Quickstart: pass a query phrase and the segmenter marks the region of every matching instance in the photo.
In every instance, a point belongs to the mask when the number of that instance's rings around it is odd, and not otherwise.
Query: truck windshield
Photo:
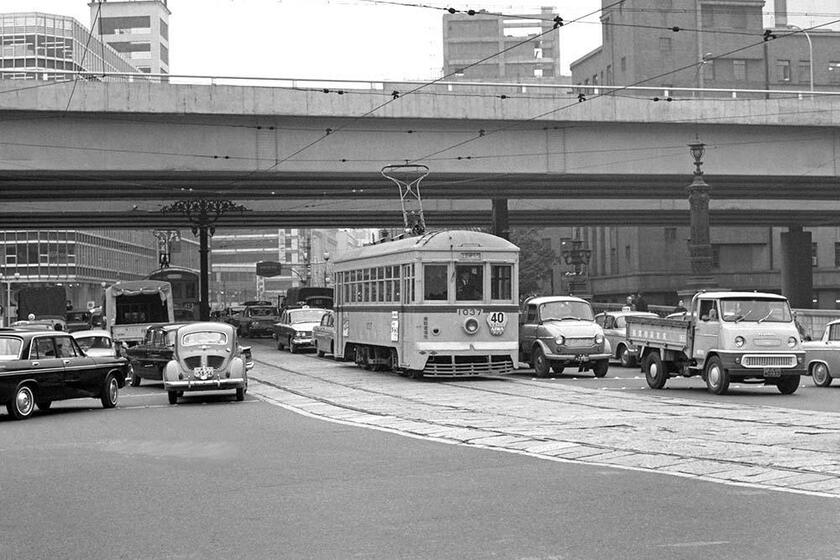
[[[729,322],[788,322],[792,322],[792,315],[787,301],[783,300],[755,299],[725,299],[720,302],[723,320]]]
[[[542,321],[555,320],[594,320],[592,310],[589,304],[585,302],[569,301],[559,301],[555,302],[550,302],[543,304],[540,308],[540,318]]]

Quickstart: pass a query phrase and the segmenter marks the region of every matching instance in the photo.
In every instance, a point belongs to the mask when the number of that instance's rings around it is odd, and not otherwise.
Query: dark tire
[[[325,352],[321,350],[320,349],[316,340],[315,345],[316,353],[317,357],[323,357],[325,356]]]
[[[652,389],[661,389],[665,386],[668,376],[660,357],[658,353],[652,352],[645,357],[643,367],[648,385]]]
[[[142,379],[139,375],[138,375],[132,370],[131,376],[130,379],[130,384],[133,388],[134,387],[140,386]]]
[[[789,376],[785,376],[779,379],[777,386],[780,393],[786,395],[793,394],[797,389],[800,383],[800,375],[791,375]]]
[[[552,363],[551,365],[551,369],[553,373],[559,375],[563,373],[565,368],[565,366],[560,363]]]
[[[607,359],[597,361],[593,367],[592,371],[596,378],[601,378],[605,377],[608,371],[609,367],[609,360]]]
[[[714,394],[721,395],[725,394],[728,390],[730,382],[730,377],[728,373],[723,367],[720,360],[717,356],[713,356],[707,361],[705,369],[705,379],[708,390]]]
[[[176,391],[168,391],[168,400],[170,405],[172,405],[177,404],[178,396],[178,392]]]
[[[100,398],[103,408],[113,408],[117,405],[119,394],[119,383],[117,379],[113,374],[109,373],[103,381],[100,394]]]
[[[239,401],[244,401],[245,395],[245,388],[243,387],[238,387],[240,388],[236,388],[236,400]]]
[[[636,357],[632,355],[627,346],[622,344],[619,348],[618,355],[621,367],[630,368],[636,367],[637,361]]]
[[[548,377],[550,370],[550,365],[541,347],[537,346],[533,353],[533,365],[536,377],[541,378]]]
[[[814,385],[821,387],[828,387],[833,382],[828,367],[822,363],[816,363],[812,369],[812,378]]]
[[[33,389],[27,385],[22,385],[17,388],[15,396],[6,404],[7,411],[12,418],[16,420],[21,420],[29,418],[33,414],[35,407],[35,395]]]
[[[47,400],[45,401],[40,401],[36,402],[36,404],[39,410],[44,411],[49,410],[52,404],[52,401]]]

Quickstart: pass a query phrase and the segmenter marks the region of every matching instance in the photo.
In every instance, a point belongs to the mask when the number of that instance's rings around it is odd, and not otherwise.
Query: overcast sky
[[[169,0],[170,17],[170,71],[174,74],[300,78],[366,79],[426,79],[440,76],[442,65],[442,10],[418,7],[375,4],[359,0]],[[563,72],[567,74],[570,62],[600,45],[599,0],[485,0],[481,2],[444,2],[440,0],[392,0],[402,4],[481,9],[511,13],[539,10],[540,5],[555,6],[566,22],[595,11],[583,21],[559,29]],[[5,11],[38,11],[75,17],[86,27],[90,26],[89,0],[1,0]]]

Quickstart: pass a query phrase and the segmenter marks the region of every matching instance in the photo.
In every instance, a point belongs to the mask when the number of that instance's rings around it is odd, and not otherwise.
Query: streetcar
[[[190,269],[175,267],[165,267],[157,270],[148,275],[146,279],[165,281],[170,283],[172,290],[172,297],[175,322],[199,321],[200,317],[200,304],[199,295],[200,278],[198,273]]]
[[[351,361],[370,370],[392,370],[411,377],[457,377],[512,373],[518,359],[518,247],[506,240],[487,233],[472,231],[449,230],[426,233],[419,236],[387,241],[353,250],[335,261],[335,358]]]

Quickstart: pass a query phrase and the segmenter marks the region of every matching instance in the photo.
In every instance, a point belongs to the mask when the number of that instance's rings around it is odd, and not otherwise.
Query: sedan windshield
[[[277,310],[273,307],[262,307],[258,308],[250,308],[250,315],[253,317],[267,317],[277,315]]]
[[[22,340],[18,338],[8,337],[0,337],[0,361],[18,360],[22,344]]]
[[[792,315],[788,303],[784,300],[754,299],[725,299],[720,302],[723,320],[729,322],[792,322]]]
[[[320,323],[322,317],[325,311],[322,309],[315,310],[311,309],[306,309],[304,310],[299,310],[290,312],[290,321],[292,324],[296,323],[311,322]]]
[[[543,304],[540,309],[540,317],[542,321],[553,320],[593,320],[593,315],[591,307],[587,302],[569,301],[558,301]]]

